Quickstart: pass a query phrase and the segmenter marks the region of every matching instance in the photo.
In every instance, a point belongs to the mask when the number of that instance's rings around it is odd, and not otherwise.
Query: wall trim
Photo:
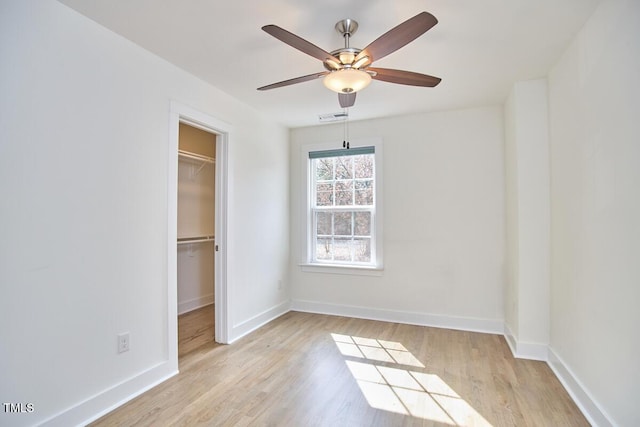
[[[504,335],[507,343],[514,357],[524,359],[542,361],[548,362],[548,345],[546,344],[533,343],[518,341],[509,327],[505,323],[504,330]]]
[[[41,425],[49,427],[63,427],[75,425],[86,425],[92,422],[177,374],[178,370],[173,369],[171,361],[165,361],[101,392],[63,411],[44,421]]]
[[[550,346],[548,352],[549,357],[547,363],[573,400],[592,426],[599,427],[611,427],[615,425],[611,418],[598,404],[587,389],[573,373],[569,367]]]
[[[290,311],[290,301],[287,300],[268,309],[238,324],[233,326],[231,334],[230,333],[228,344],[231,344],[250,333]]]
[[[214,294],[210,292],[210,294],[197,297],[189,300],[183,301],[178,303],[178,315],[184,314],[197,309],[203,307],[210,305],[214,303]]]
[[[414,312],[401,311],[335,304],[301,300],[291,300],[291,310],[296,311],[349,317],[425,326],[451,329],[475,332],[498,334],[502,335],[504,331],[504,323],[502,319],[488,319],[461,317]]]

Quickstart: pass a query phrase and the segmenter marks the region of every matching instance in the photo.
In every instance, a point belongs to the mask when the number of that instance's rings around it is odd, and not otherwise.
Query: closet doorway
[[[216,190],[215,179],[217,134],[181,121],[179,125],[177,187],[177,298],[178,320],[178,357],[215,341],[215,251],[216,247],[215,234]]]
[[[194,237],[178,233],[178,169],[180,161],[179,156],[180,125],[184,124],[215,136],[214,190],[214,218],[213,241],[199,243],[211,245],[214,252],[214,283],[213,300],[215,307],[213,317],[214,327],[213,339],[218,343],[226,344],[231,341],[229,328],[231,312],[227,275],[227,228],[228,206],[228,148],[233,130],[231,125],[207,114],[175,101],[171,101],[169,119],[169,143],[167,195],[167,313],[167,350],[169,371],[177,373],[179,369],[178,358],[178,274],[177,270],[178,260],[177,238]],[[185,309],[190,304],[184,304],[189,298],[185,298],[180,305],[180,310]],[[192,246],[191,250],[195,252],[196,248]],[[186,246],[187,256],[189,250]]]

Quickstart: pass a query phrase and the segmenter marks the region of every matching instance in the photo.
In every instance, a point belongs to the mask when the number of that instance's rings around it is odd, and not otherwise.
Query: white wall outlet
[[[118,353],[121,353],[129,351],[130,347],[130,335],[129,331],[124,333],[120,334],[117,335],[117,345]]]

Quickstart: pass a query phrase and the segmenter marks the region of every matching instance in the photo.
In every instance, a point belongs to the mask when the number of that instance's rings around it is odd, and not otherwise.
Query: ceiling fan
[[[414,72],[385,68],[371,67],[372,63],[394,52],[417,38],[438,23],[437,19],[428,12],[422,12],[400,24],[379,37],[363,49],[349,47],[349,39],[357,31],[358,23],[351,19],[340,20],[335,26],[336,31],[344,37],[345,47],[328,52],[294,34],[275,25],[266,25],[261,29],[283,42],[309,55],[322,61],[326,70],[260,87],[258,90],[268,90],[312,80],[322,77],[326,87],[338,93],[340,106],[346,108],[354,105],[357,92],[367,86],[372,79],[387,82],[412,86],[433,87],[440,83],[441,78]]]

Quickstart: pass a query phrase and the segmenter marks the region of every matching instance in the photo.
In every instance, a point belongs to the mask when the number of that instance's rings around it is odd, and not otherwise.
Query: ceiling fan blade
[[[320,72],[283,81],[257,88],[257,90],[267,90],[286,86],[290,85],[304,82],[316,79],[330,73],[329,71]]]
[[[371,76],[373,79],[387,82],[406,85],[428,87],[434,87],[440,83],[441,79],[433,76],[407,71],[393,69],[377,68],[368,67],[367,71],[375,72],[376,74]]]
[[[328,59],[334,60],[336,64],[340,64],[340,60],[328,52],[294,34],[275,25],[267,25],[262,27],[264,31],[283,42],[307,54],[324,62]]]
[[[351,107],[355,104],[356,96],[357,92],[354,92],[350,93],[338,93],[338,97],[339,103],[342,108],[347,108]]]
[[[422,12],[390,30],[375,40],[357,55],[355,62],[366,56],[370,57],[370,61],[378,60],[399,49],[414,40],[438,23],[437,19],[428,12]]]

